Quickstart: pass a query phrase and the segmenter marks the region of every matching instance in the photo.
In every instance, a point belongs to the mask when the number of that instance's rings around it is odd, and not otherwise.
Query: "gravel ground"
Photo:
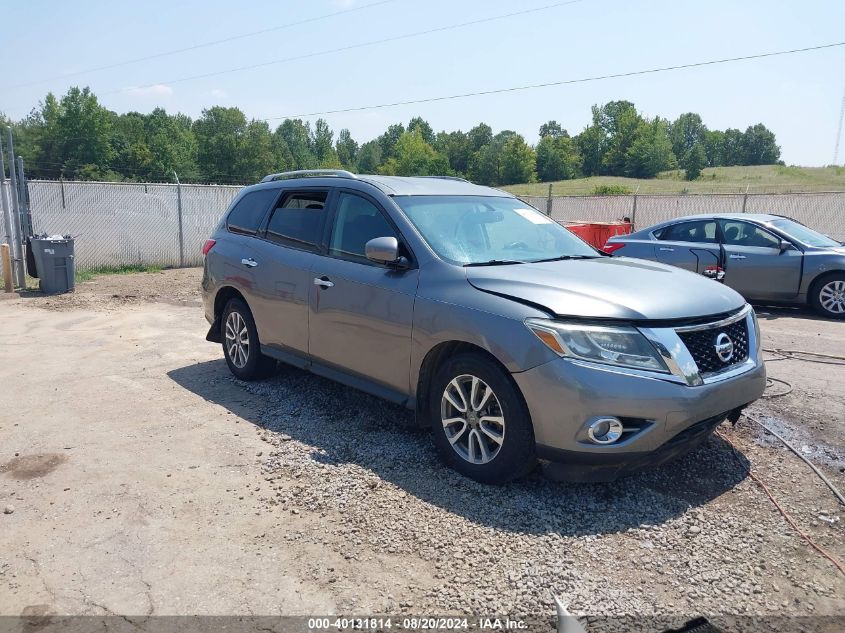
[[[749,465],[813,539],[840,560],[845,559],[845,513],[834,497],[800,460],[747,421],[719,430],[738,447],[739,455],[716,436],[698,451],[668,466],[609,484],[567,484],[548,481],[539,469],[522,481],[502,487],[482,486],[439,465],[428,434],[412,428],[408,411],[288,366],[260,384],[233,380],[215,349],[202,361],[168,359],[176,367],[166,373],[176,385],[206,401],[203,405],[226,412],[222,430],[253,424],[258,445],[248,476],[221,501],[245,513],[273,517],[274,529],[255,538],[256,556],[268,553],[276,541],[293,557],[287,569],[333,597],[338,613],[439,614],[495,614],[539,618],[550,627],[555,594],[577,615],[589,616],[588,630],[655,630],[702,613],[719,623],[735,616],[836,616],[802,622],[810,630],[841,631],[845,614],[845,577],[795,533],[745,470]],[[845,483],[839,460],[845,434],[845,386],[840,368],[791,360],[772,363],[770,373],[793,382],[793,393],[755,404],[753,411],[781,430],[786,430],[841,488]],[[79,304],[99,310],[142,310],[146,300],[174,304],[196,302],[197,270],[103,277],[81,285],[74,297],[20,298],[21,304],[54,310],[77,309]],[[801,312],[763,311],[762,326],[765,344],[845,354],[845,324],[819,321]],[[795,630],[793,620],[732,620],[732,630]],[[201,317],[191,324],[198,341],[204,332]],[[173,307],[181,321],[189,311]]]

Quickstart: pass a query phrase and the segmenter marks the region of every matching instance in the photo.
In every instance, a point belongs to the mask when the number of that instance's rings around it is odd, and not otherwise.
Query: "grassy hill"
[[[596,187],[623,187],[625,192],[647,194],[711,193],[753,192],[762,193],[768,192],[777,193],[812,191],[845,191],[845,167],[827,167],[813,168],[773,165],[706,168],[700,178],[691,182],[683,179],[683,172],[679,170],[664,172],[653,179],[641,179],[604,176],[552,182],[553,195],[588,195],[596,193]],[[502,188],[517,195],[548,196],[549,183],[531,183],[507,186]]]

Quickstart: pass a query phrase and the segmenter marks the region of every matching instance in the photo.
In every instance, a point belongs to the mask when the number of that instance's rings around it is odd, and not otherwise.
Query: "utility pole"
[[[837,165],[838,163],[840,145],[843,128],[843,122],[845,122],[845,89],[843,89],[842,103],[841,106],[838,126],[837,130],[834,154],[833,161],[833,165]]]

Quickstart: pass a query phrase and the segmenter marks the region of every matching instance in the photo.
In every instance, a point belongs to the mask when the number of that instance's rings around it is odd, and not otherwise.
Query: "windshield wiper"
[[[502,265],[523,264],[527,262],[516,260],[505,260],[493,259],[485,262],[472,262],[464,264],[464,267],[470,267],[493,266]]]
[[[561,255],[559,256],[545,259],[535,260],[530,263],[540,263],[545,262],[560,261],[580,259],[588,259],[599,258],[599,255],[594,256],[590,255]]]

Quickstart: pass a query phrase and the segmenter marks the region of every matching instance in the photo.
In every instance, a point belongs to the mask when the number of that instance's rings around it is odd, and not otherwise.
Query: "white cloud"
[[[215,88],[209,91],[212,97],[223,99],[228,97],[228,93],[224,90],[219,88]]]
[[[169,86],[162,84],[155,84],[155,85],[136,87],[130,87],[126,89],[127,93],[134,96],[161,96],[173,94],[173,89]]]

